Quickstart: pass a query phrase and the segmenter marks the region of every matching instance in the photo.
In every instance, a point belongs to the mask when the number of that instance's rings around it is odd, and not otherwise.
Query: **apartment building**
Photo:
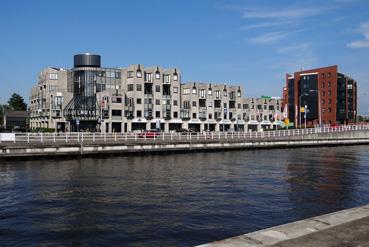
[[[63,114],[63,110],[64,102],[68,102],[72,97],[73,95],[67,91],[67,83],[68,71],[62,68],[46,68],[39,73],[38,82],[31,90],[30,101],[30,129],[45,128],[53,128],[60,131],[64,131],[66,128],[66,120]]]
[[[273,121],[280,112],[280,99],[264,99],[244,98],[242,86],[229,85],[225,83],[205,83],[195,82],[181,83],[181,71],[177,68],[145,67],[141,64],[136,64],[123,68],[107,68],[101,67],[101,56],[92,54],[79,54],[74,56],[74,67],[70,69],[50,68],[41,71],[37,85],[31,90],[31,129],[51,128],[57,131],[81,131],[124,132],[141,131],[151,129],[159,129],[166,132],[173,131],[183,128],[188,129],[218,131],[244,131],[277,128],[278,122]]]
[[[284,101],[287,105],[290,122],[293,121],[295,126],[300,127],[305,124],[305,115],[307,124],[311,127],[318,124],[328,124],[332,125],[339,124],[347,124],[356,120],[357,112],[357,82],[348,76],[338,71],[338,65],[296,72],[292,75],[286,74],[286,86],[284,89]]]

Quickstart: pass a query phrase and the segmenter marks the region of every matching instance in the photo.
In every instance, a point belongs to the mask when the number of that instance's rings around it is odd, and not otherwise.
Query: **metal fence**
[[[125,142],[146,141],[150,142],[157,141],[185,141],[208,140],[246,139],[274,138],[279,137],[299,136],[324,133],[329,133],[351,131],[356,131],[369,130],[369,125],[342,125],[344,126],[315,128],[299,129],[280,130],[257,132],[224,132],[182,133],[163,133],[146,132],[140,133],[102,133],[78,132],[56,133],[6,133],[7,137],[0,138],[0,143],[77,143],[112,142]]]

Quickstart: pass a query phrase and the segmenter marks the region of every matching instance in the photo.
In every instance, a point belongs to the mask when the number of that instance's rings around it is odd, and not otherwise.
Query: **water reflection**
[[[369,202],[368,146],[353,147],[309,149],[249,151],[213,153],[200,153],[158,156],[129,157],[57,161],[7,162],[0,165],[0,244],[57,245],[87,245],[180,246],[190,246],[236,235]]]
[[[347,153],[342,156],[342,149],[330,148],[322,148],[318,149],[309,149],[304,152],[306,156],[302,158],[299,153],[292,153],[288,157],[286,164],[289,175],[286,179],[290,186],[288,190],[290,200],[294,205],[294,210],[296,214],[303,218],[309,217],[334,211],[349,207],[354,199],[353,193],[358,182],[357,170],[359,165],[356,157],[358,152],[358,149],[346,148]]]

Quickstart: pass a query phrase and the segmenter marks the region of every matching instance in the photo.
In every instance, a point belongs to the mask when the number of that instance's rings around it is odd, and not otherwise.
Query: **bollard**
[[[117,135],[118,134],[114,133],[114,137],[115,143],[117,140]]]

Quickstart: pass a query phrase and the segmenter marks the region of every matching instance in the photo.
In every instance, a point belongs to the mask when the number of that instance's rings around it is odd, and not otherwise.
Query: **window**
[[[321,104],[325,104],[325,99],[322,99],[321,102]]]
[[[136,87],[137,92],[138,91],[142,91],[142,85],[141,84],[137,84]]]
[[[184,109],[190,109],[190,101],[184,101],[183,104]]]
[[[178,87],[173,87],[173,91],[174,93],[178,93]]]
[[[134,76],[134,72],[132,71],[128,71],[127,74],[127,78],[133,78]]]
[[[321,94],[321,96],[325,96],[325,91],[322,91]]]
[[[210,119],[212,119],[212,114],[209,114],[208,117]]]
[[[193,113],[192,115],[193,119],[196,119],[197,116],[196,113]]]
[[[127,87],[127,91],[133,91],[134,89],[134,85],[132,84],[128,84]]]
[[[267,105],[264,105],[263,109],[264,107],[264,110],[267,110]]]
[[[56,73],[50,73],[49,75],[49,79],[52,80],[58,80],[58,74]]]
[[[208,101],[208,107],[212,107],[213,106],[213,102],[212,101]]]
[[[219,99],[220,97],[220,91],[218,90],[216,90],[216,98]]]
[[[137,78],[141,78],[142,77],[142,73],[140,68],[139,66],[136,72],[136,76]]]
[[[327,85],[328,85],[328,88],[331,88],[331,82],[329,81]]]
[[[120,97],[112,97],[112,103],[122,103],[122,98]]]
[[[140,110],[138,110],[136,115],[138,116],[136,117],[142,117],[142,111]]]
[[[192,104],[193,107],[196,107],[197,105],[196,101],[193,101]]]
[[[249,105],[247,104],[243,104],[243,109],[249,109]]]
[[[201,98],[205,98],[205,89],[201,89],[200,92],[200,96]]]
[[[223,90],[223,96],[226,97],[227,97],[227,91],[225,90]]]
[[[177,106],[178,105],[178,101],[176,100],[174,100],[173,103],[174,106]]]
[[[155,117],[158,118],[160,118],[160,111],[156,111],[155,113]]]
[[[242,104],[238,103],[238,107],[236,108],[241,109],[241,105]]]
[[[122,110],[112,110],[112,116],[122,116]]]
[[[148,82],[152,82],[152,73],[145,73],[145,81]]]
[[[160,100],[158,99],[156,99],[155,102],[156,105],[160,105]]]
[[[328,96],[331,96],[331,90],[328,90]]]
[[[157,70],[155,74],[155,79],[160,79],[160,72]]]
[[[330,78],[331,77],[331,73],[329,72],[328,71],[327,77]]]
[[[137,98],[136,100],[137,104],[141,104],[142,102],[141,98]]]
[[[188,88],[184,88],[183,90],[183,94],[186,95],[188,95],[190,93],[190,89]]]
[[[173,116],[174,118],[178,118],[178,112],[173,112]]]
[[[171,75],[164,75],[164,83],[170,83],[171,79]]]
[[[324,79],[325,78],[325,74],[323,72],[322,74],[322,78]]]
[[[331,104],[331,101],[333,100],[329,99],[328,100],[328,104]]]
[[[212,90],[210,88],[208,91],[208,95],[211,96],[212,96]]]
[[[329,112],[333,111],[332,110],[329,106],[328,111]]]
[[[192,94],[196,95],[197,94],[197,90],[196,87],[193,87],[192,92]]]
[[[105,74],[107,78],[115,78],[116,76],[114,71],[106,71]]]
[[[156,85],[155,87],[155,91],[158,92],[160,92],[160,85]]]
[[[325,87],[325,83],[323,81],[321,84],[321,88],[324,88]]]
[[[237,97],[241,97],[241,92],[240,89],[237,93]]]

